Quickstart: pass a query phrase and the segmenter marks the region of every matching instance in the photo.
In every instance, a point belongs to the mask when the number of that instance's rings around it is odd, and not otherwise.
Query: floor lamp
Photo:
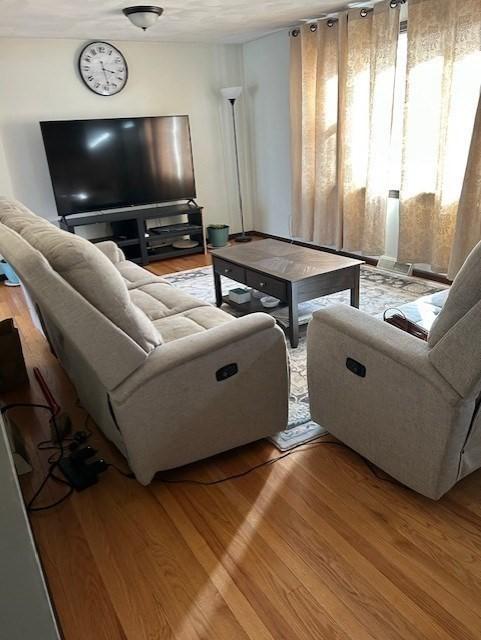
[[[240,211],[242,232],[241,235],[235,238],[235,242],[249,242],[253,239],[246,235],[244,225],[243,204],[241,188],[238,147],[237,132],[235,109],[235,104],[242,91],[242,87],[239,86],[235,87],[230,87],[221,89],[221,93],[224,98],[230,102],[231,106],[233,129],[235,154],[238,191],[239,207]]]

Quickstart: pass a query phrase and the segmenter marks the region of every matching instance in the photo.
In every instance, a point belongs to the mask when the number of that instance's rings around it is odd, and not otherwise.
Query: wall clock
[[[123,89],[127,82],[128,76],[128,69],[126,61],[122,53],[114,46],[106,42],[90,42],[81,52],[78,60],[80,75],[83,81],[90,90],[99,95],[106,96],[114,95],[118,93]]]

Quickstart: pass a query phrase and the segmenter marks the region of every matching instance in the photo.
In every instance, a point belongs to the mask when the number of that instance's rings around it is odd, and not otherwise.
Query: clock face
[[[98,95],[107,96],[113,95],[119,93],[124,87],[128,78],[128,68],[124,57],[120,51],[111,44],[104,42],[92,42],[83,49],[79,57],[79,71],[82,78],[87,87]]]

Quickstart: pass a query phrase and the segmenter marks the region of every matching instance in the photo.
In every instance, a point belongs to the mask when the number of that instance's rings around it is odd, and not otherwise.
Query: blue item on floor
[[[7,282],[11,285],[20,285],[20,280],[17,275],[13,269],[9,264],[2,260],[0,262],[0,272],[3,272],[7,279]]]

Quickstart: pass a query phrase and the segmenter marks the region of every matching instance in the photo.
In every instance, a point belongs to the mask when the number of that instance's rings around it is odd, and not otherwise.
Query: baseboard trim
[[[258,237],[274,239],[280,241],[320,251],[331,253],[342,256],[357,259],[361,259],[371,266],[377,266],[378,259],[342,251],[338,251],[329,247],[325,247],[321,245],[313,245],[313,244],[297,240],[293,240],[283,237],[254,230],[247,232],[247,235],[258,236]],[[443,275],[430,272],[420,269],[414,268],[412,275],[427,280],[429,280],[448,285],[453,283]],[[233,234],[233,237],[241,234]]]

